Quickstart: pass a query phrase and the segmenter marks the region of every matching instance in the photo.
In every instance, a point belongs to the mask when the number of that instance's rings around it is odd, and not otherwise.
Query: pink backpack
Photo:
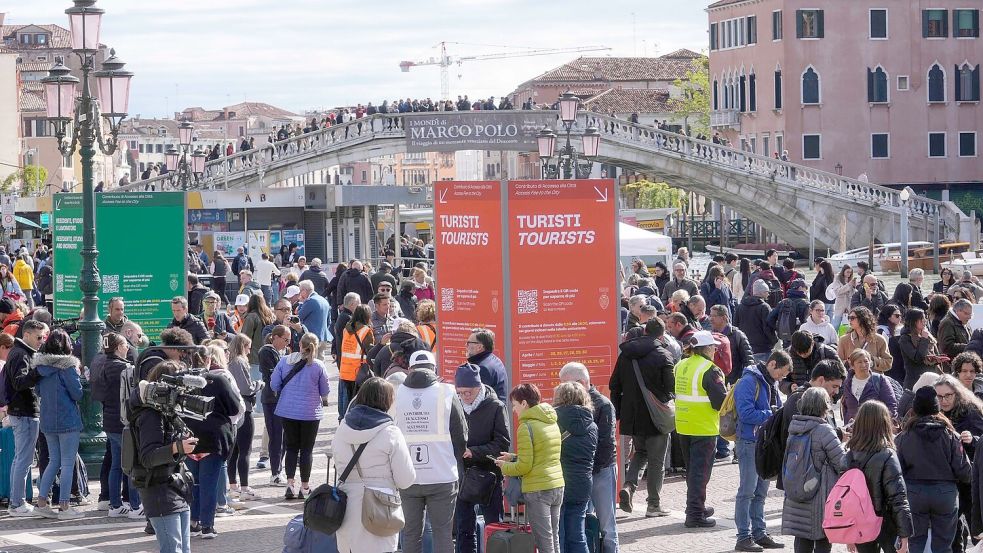
[[[838,480],[831,490],[825,503],[822,525],[827,538],[831,543],[846,544],[856,544],[874,541],[879,536],[883,518],[876,515],[862,468],[853,468],[846,471]]]

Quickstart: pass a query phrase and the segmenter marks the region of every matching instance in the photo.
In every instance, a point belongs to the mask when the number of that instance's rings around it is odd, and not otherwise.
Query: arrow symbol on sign
[[[598,189],[598,187],[594,185],[594,189],[597,193],[600,198],[594,201],[603,203],[608,201],[608,193],[607,189],[603,190]]]
[[[445,199],[448,189],[445,188],[445,189],[440,192],[439,197],[439,203],[444,204],[448,203]]]

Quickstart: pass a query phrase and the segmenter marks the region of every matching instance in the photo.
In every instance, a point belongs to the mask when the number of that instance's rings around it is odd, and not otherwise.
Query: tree
[[[9,193],[14,189],[17,182],[21,181],[21,195],[25,197],[35,194],[42,190],[48,179],[48,171],[44,166],[28,165],[23,168],[7,176],[0,184],[0,192]]]
[[[687,194],[682,190],[673,188],[664,182],[653,182],[646,180],[641,180],[624,186],[625,191],[636,195],[635,207],[642,209],[676,208],[683,209],[687,202]]]
[[[675,80],[674,85],[682,91],[681,97],[673,101],[674,112],[687,117],[687,122],[693,134],[710,135],[710,124],[711,90],[709,74],[709,60],[707,56],[703,55],[698,58],[694,59],[684,78]]]

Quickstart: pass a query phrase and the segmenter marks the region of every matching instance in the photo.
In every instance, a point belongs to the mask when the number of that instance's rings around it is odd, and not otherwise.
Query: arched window
[[[887,73],[879,66],[874,70],[867,69],[867,82],[868,102],[873,103],[888,103]]]
[[[713,110],[717,112],[719,108],[718,105],[718,81],[714,79],[713,83],[713,87],[712,91],[713,97]]]
[[[821,99],[819,76],[813,68],[809,66],[802,76],[802,104],[819,104]]]
[[[980,83],[979,64],[975,68],[967,63],[956,67],[956,101],[980,101]]]
[[[940,65],[936,63],[931,68],[928,73],[928,102],[945,102],[945,77],[944,72]]]

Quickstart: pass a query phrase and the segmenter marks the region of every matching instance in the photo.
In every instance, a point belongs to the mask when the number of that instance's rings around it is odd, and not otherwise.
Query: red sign
[[[466,342],[473,328],[484,327],[496,333],[495,354],[504,359],[502,347],[506,339],[504,322],[506,305],[503,289],[502,259],[501,184],[497,181],[470,182],[441,181],[434,183],[434,205],[435,255],[437,260],[436,291],[438,330],[438,360],[441,376],[452,382],[457,367],[467,360]]]
[[[551,400],[560,368],[568,362],[576,361],[586,365],[596,386],[607,395],[607,385],[617,357],[618,310],[617,271],[617,201],[613,179],[513,181],[508,184],[509,260],[511,323],[512,383],[536,383],[547,402]]]

